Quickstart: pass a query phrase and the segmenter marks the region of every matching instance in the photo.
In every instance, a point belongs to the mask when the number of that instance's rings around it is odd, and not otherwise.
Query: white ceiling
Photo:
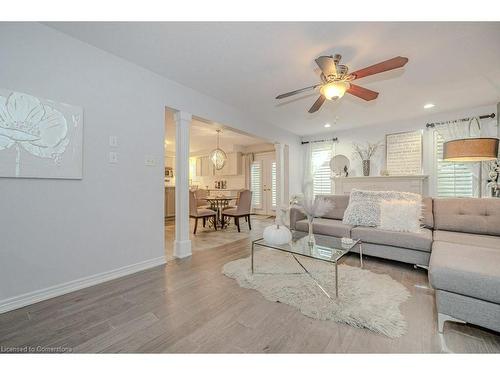
[[[339,119],[331,130],[344,129],[422,116],[429,112],[422,108],[427,101],[436,104],[433,113],[490,104],[500,101],[500,23],[388,23],[339,22],[267,23],[70,23],[49,23],[50,26],[220,100],[253,116],[301,135],[313,134],[324,131],[323,124]],[[376,101],[369,102],[347,95],[338,102],[327,102],[319,112],[311,115],[306,112],[318,95],[304,94],[279,102],[273,98],[278,94],[317,83],[319,79],[314,60],[318,55],[340,53],[351,71],[400,55],[410,58],[404,69],[361,79],[355,83],[381,93]]]
[[[248,135],[223,126],[198,119],[193,119],[190,128],[190,154],[194,154],[207,152],[215,148],[217,144],[217,134],[216,130],[221,129],[219,146],[226,151],[241,151],[241,148],[256,145],[265,145],[273,149],[274,146],[263,139]],[[175,154],[175,123],[172,111],[166,111],[165,122],[165,146],[168,154]]]

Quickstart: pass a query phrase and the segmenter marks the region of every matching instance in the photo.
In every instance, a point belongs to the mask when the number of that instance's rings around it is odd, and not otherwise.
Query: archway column
[[[182,111],[175,114],[176,132],[175,146],[176,150],[175,161],[175,227],[174,256],[177,258],[184,258],[192,255],[191,242],[189,235],[189,144],[190,138],[189,134],[192,118],[191,114]]]
[[[289,200],[289,147],[285,144],[275,143],[276,172],[276,196],[277,210],[283,205],[288,206]]]

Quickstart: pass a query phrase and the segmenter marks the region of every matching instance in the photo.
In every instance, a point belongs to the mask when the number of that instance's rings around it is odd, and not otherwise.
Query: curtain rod
[[[474,117],[470,117],[468,118],[464,118],[455,120],[447,121],[432,123],[427,123],[426,126],[428,128],[435,127],[436,125],[440,125],[449,123],[455,121],[469,121]],[[493,119],[496,116],[495,113],[490,113],[492,114],[479,116],[480,119],[484,119],[489,118]]]
[[[336,137],[333,138],[325,139],[318,140],[304,141],[301,142],[302,145],[312,143],[328,142],[330,141],[337,142],[338,140],[338,138]]]

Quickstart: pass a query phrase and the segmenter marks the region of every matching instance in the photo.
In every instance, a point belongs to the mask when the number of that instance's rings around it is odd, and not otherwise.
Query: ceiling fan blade
[[[321,86],[321,84],[317,84],[312,86],[311,86],[293,91],[282,94],[277,96],[276,99],[281,99],[294,95],[307,91],[312,90],[319,86]]]
[[[359,86],[355,85],[351,83],[350,88],[346,91],[351,94],[367,101],[370,101],[375,99],[378,97],[379,93]]]
[[[309,110],[308,112],[311,113],[313,113],[319,110],[323,103],[324,103],[326,98],[322,95],[315,101],[315,102]]]
[[[358,79],[364,77],[399,68],[403,66],[408,62],[408,58],[399,56],[394,58],[387,60],[359,70],[352,73],[350,73],[356,77],[353,79]]]
[[[314,60],[320,68],[324,75],[327,78],[332,75],[335,76],[337,73],[335,62],[332,56],[321,56]]]

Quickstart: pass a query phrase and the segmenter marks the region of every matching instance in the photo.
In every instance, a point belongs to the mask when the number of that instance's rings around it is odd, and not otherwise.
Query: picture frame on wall
[[[72,105],[38,97],[30,94],[0,88],[0,177],[15,178],[43,178],[66,179],[82,179],[83,159],[83,107]]]
[[[423,130],[418,130],[414,131],[386,134],[386,170],[388,175],[393,176],[421,175],[423,171]]]

